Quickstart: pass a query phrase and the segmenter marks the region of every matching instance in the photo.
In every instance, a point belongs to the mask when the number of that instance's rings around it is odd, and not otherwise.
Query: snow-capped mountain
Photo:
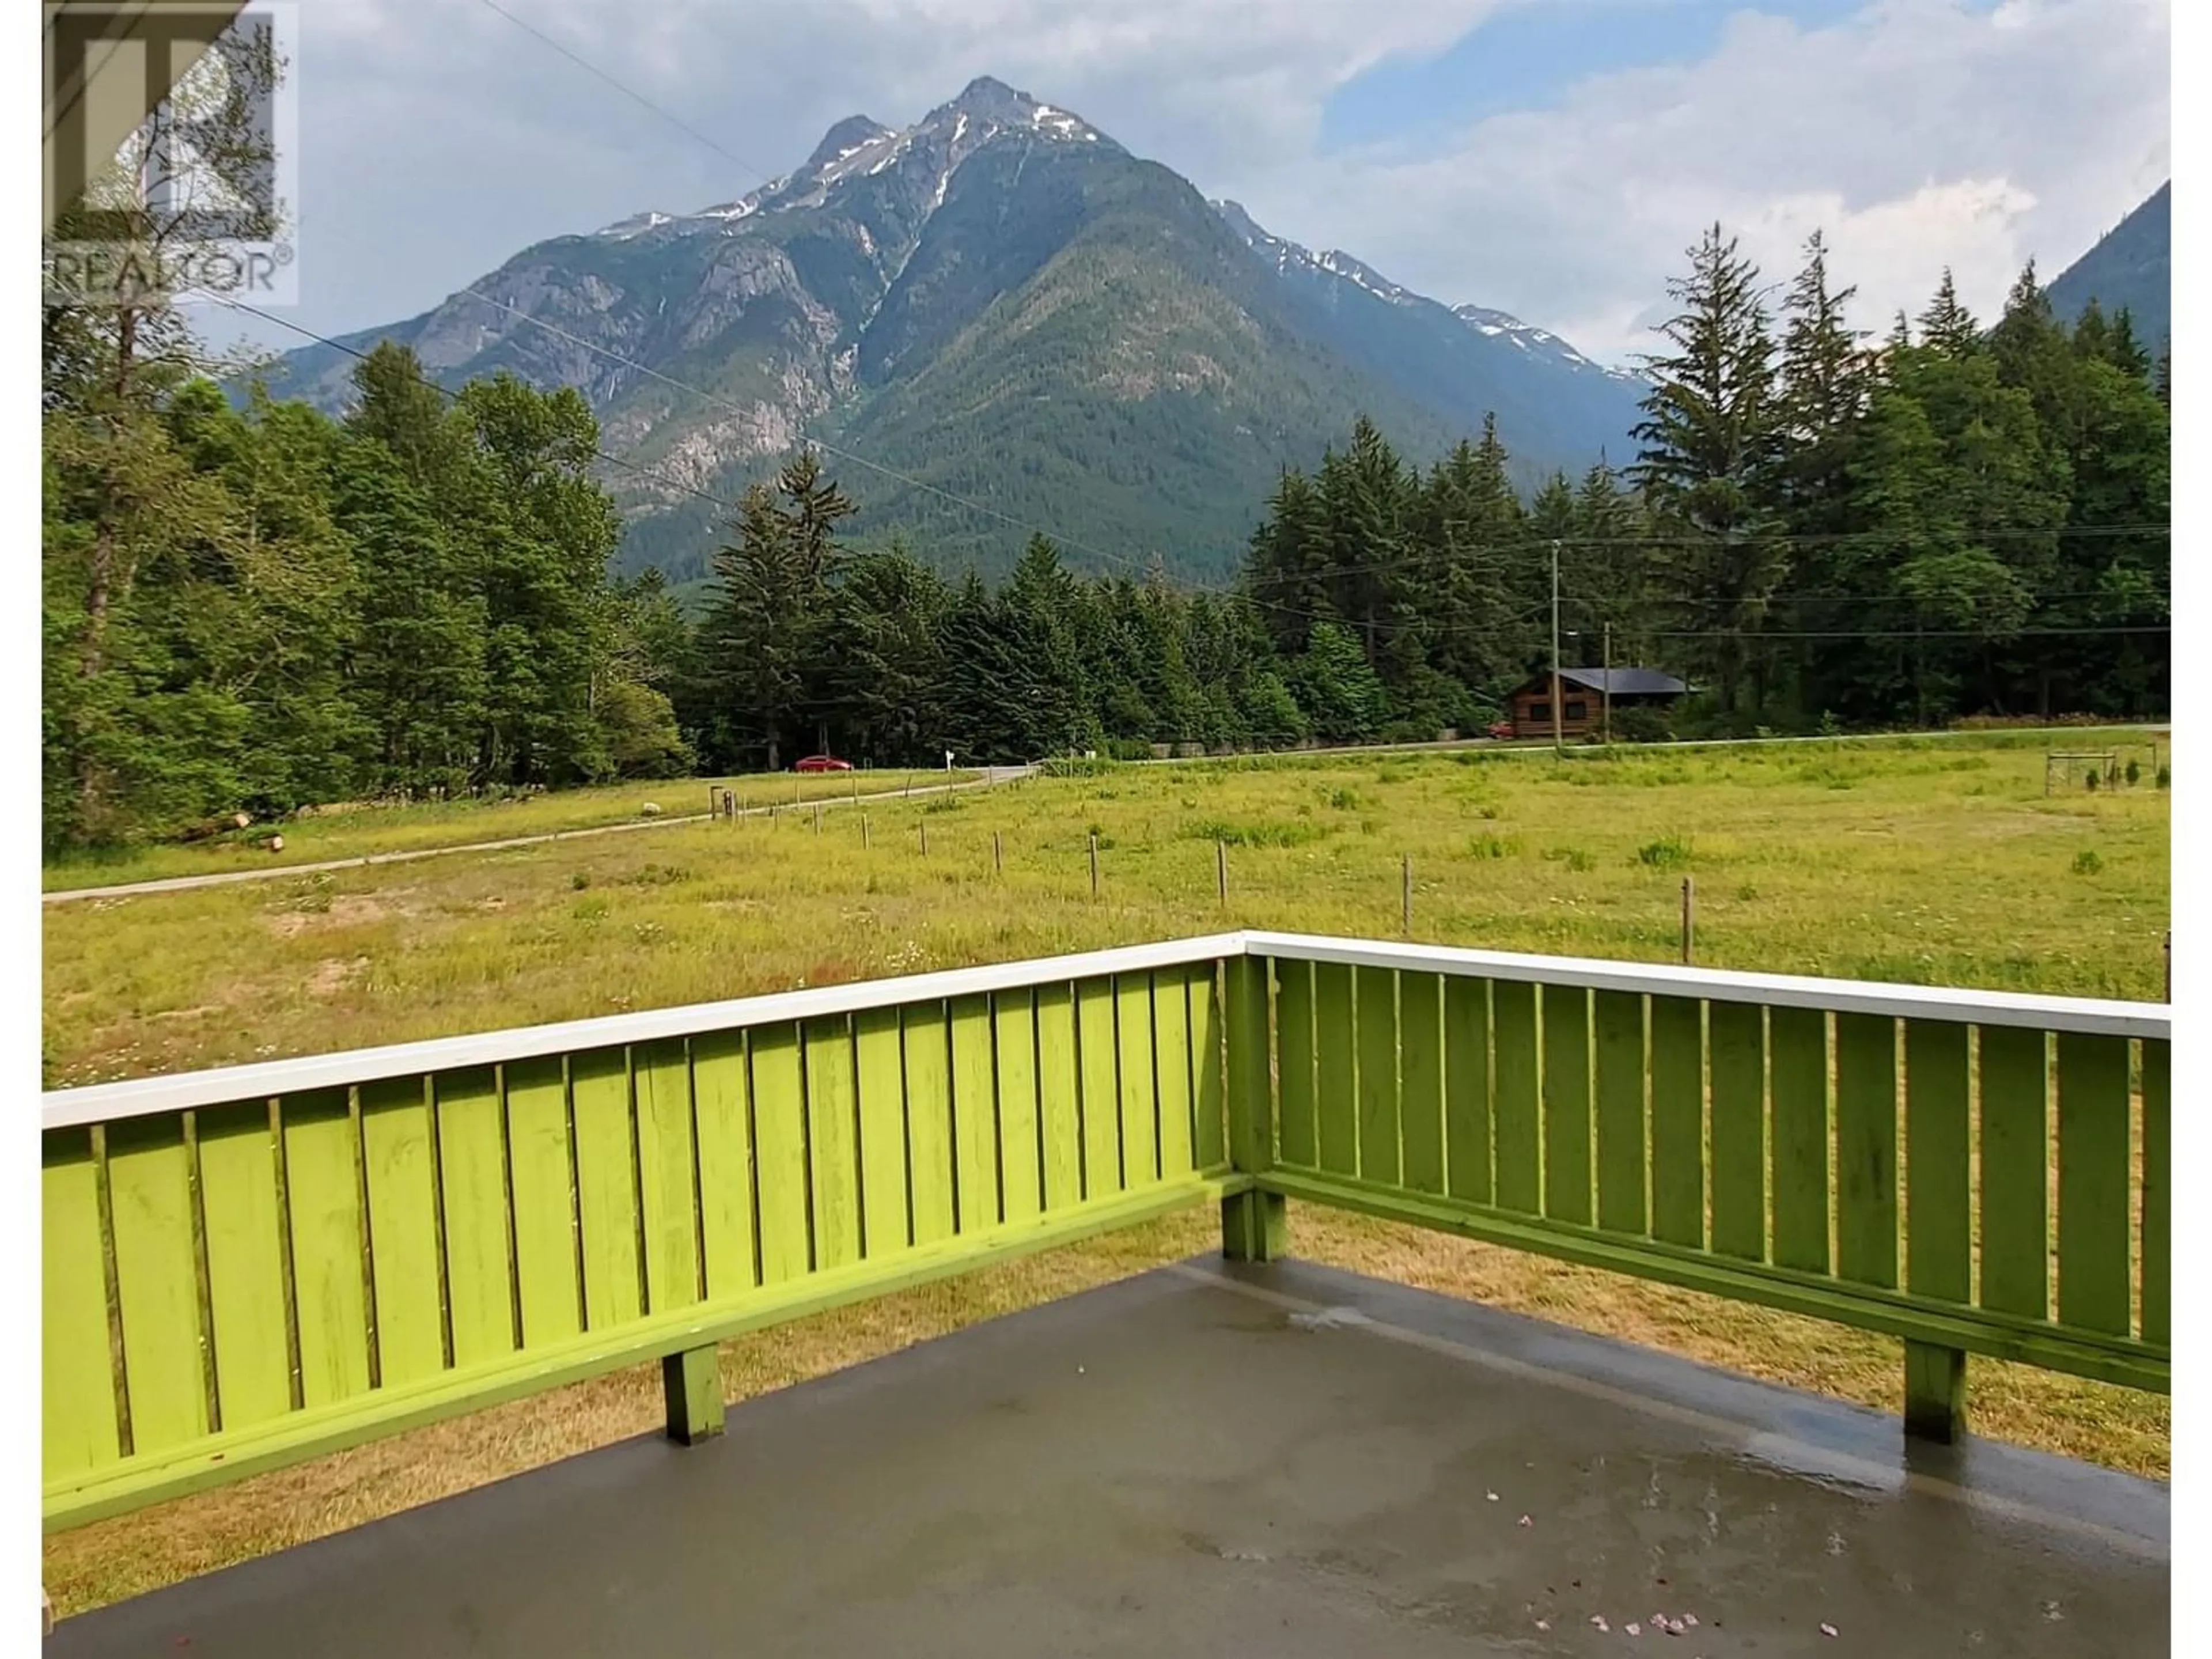
[[[425,314],[341,343],[403,342],[446,383],[499,370],[582,388],[600,415],[605,447],[629,464],[608,474],[633,524],[626,558],[694,574],[714,544],[723,501],[802,440],[825,441],[884,470],[838,467],[864,509],[859,529],[903,526],[920,551],[943,562],[1003,566],[1023,539],[1005,520],[1049,526],[1074,544],[1163,555],[1184,571],[1218,571],[1232,562],[1283,465],[1310,465],[1365,412],[1414,456],[1437,453],[1493,412],[1524,477],[1622,456],[1638,387],[1542,331],[1473,307],[1452,309],[1401,288],[1341,252],[1316,254],[1265,231],[1233,204],[1210,204],[1168,167],[1137,157],[1079,115],[986,77],[902,129],[855,114],[834,125],[799,167],[732,199],[684,211],[668,204],[529,248]],[[354,359],[320,346],[290,355],[278,389],[343,405]],[[988,502],[996,518],[957,505],[951,495]]]

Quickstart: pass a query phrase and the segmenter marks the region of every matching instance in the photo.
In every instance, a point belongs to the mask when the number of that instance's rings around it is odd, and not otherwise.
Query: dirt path
[[[118,898],[181,891],[232,883],[270,879],[467,854],[491,852],[562,841],[713,821],[711,813],[645,819],[443,847],[404,850],[344,858],[49,892],[42,896],[46,904],[102,898]],[[806,804],[830,809],[888,799],[907,799],[995,786],[1030,775],[1033,767],[985,768],[981,777],[960,783],[933,785],[912,789],[872,791],[854,796],[827,797]],[[740,816],[764,816],[782,807],[778,805],[743,808]]]

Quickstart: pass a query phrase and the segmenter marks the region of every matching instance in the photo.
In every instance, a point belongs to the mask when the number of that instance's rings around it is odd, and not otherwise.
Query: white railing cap
[[[1256,931],[1246,931],[883,979],[52,1091],[41,1096],[42,1127],[52,1129],[526,1060],[1037,986],[1255,955],[1286,959],[1735,1002],[2157,1040],[2170,1038],[2168,1006],[1784,975]]]
[[[647,1042],[1106,975],[1183,966],[1243,955],[1243,935],[1233,933],[1063,956],[937,971],[527,1027],[515,1028],[46,1091],[42,1097],[42,1127],[51,1129],[530,1059]]]
[[[1745,972],[1620,961],[1500,952],[1454,947],[1248,931],[1243,937],[1249,952],[1289,959],[1760,1005],[2159,1040],[2171,1036],[2168,1005]]]

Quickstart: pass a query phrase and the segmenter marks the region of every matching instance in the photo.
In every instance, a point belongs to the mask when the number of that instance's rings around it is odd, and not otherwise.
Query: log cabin
[[[1601,730],[1608,703],[1615,717],[1625,709],[1645,706],[1671,709],[1688,689],[1684,682],[1656,670],[1632,668],[1563,668],[1558,671],[1561,707],[1556,730],[1561,738],[1579,738]],[[1538,673],[1509,695],[1509,716],[1516,738],[1549,738],[1555,734],[1551,673]]]

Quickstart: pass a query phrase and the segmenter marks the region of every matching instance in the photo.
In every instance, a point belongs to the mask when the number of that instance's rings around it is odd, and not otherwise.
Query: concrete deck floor
[[[645,1437],[60,1624],[49,1654],[204,1659],[425,1656],[1141,1656],[1675,1655],[2135,1656],[2169,1651],[2166,1487],[1990,1443],[1905,1454],[1897,1420],[1428,1294],[1297,1264],[1240,1270],[1196,1261],[1010,1317],[733,1408],[726,1438],[689,1450]]]

